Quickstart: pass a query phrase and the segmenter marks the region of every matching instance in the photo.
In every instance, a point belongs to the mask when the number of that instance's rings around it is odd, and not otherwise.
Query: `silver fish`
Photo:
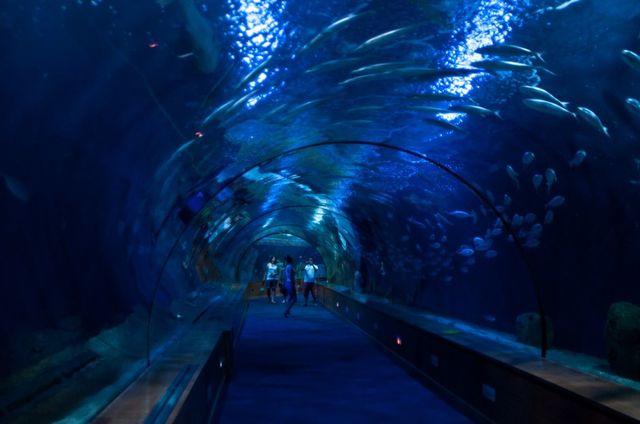
[[[507,165],[506,167],[506,171],[508,175],[515,183],[517,188],[519,189],[519,182],[518,178],[519,174],[515,171],[511,165]]]
[[[495,44],[493,45],[485,46],[480,48],[476,50],[477,53],[500,56],[530,56],[535,57],[544,62],[544,60],[540,53],[536,52],[524,47],[516,45],[510,44]]]
[[[548,193],[551,193],[550,192],[552,185],[558,181],[556,172],[551,168],[547,168],[545,172],[546,186],[547,184]]]
[[[368,12],[364,12],[366,13],[356,14],[352,13],[342,18],[341,18],[327,26],[310,41],[303,46],[299,51],[298,54],[301,54],[309,50],[318,43],[329,35],[330,35],[336,32],[347,25],[352,21],[367,14]]]
[[[556,104],[566,109],[569,105],[569,102],[564,102],[558,99],[547,91],[539,87],[533,86],[524,85],[524,86],[519,87],[519,91],[525,95],[529,96],[533,98],[537,98],[551,102]]]
[[[563,10],[568,7],[572,5],[580,2],[582,0],[569,0],[555,7],[555,10]]]
[[[347,85],[372,82],[378,81],[386,77],[392,76],[388,70],[387,72],[376,73],[372,74],[365,74],[350,78],[349,78],[338,83],[338,85],[346,86]]]
[[[640,55],[632,51],[626,49],[621,51],[621,57],[624,62],[629,66],[636,71],[640,72]]]
[[[448,107],[451,111],[464,113],[477,115],[483,117],[495,117],[499,119],[502,119],[498,111],[494,111],[484,107],[476,105],[465,104],[461,105],[455,105]]]
[[[449,130],[451,130],[459,132],[466,133],[467,132],[463,129],[452,124],[448,122],[432,118],[422,118],[423,122],[427,123],[427,124],[440,127]]]
[[[421,112],[440,114],[446,114],[451,113],[450,110],[436,107],[428,106],[410,106],[409,109]]]
[[[532,178],[532,183],[536,192],[540,186],[543,180],[543,176],[540,174],[534,174]]]
[[[311,67],[306,70],[305,73],[310,73],[327,72],[335,70],[352,66],[363,60],[359,58],[342,58],[344,59],[330,60]]]
[[[608,130],[602,123],[599,117],[592,111],[586,107],[578,106],[577,109],[577,115],[588,124],[595,128],[600,132],[606,136],[610,138]]]
[[[524,222],[524,220],[522,216],[518,214],[515,214],[512,218],[511,223],[513,227],[517,227],[521,226]]]
[[[483,72],[481,70],[473,68],[435,68],[420,66],[412,66],[395,69],[388,72],[395,76],[412,80],[419,80],[423,81],[436,80],[441,78],[472,75]]]
[[[323,97],[321,98],[320,98],[309,100],[291,108],[288,112],[287,115],[291,116],[292,115],[300,112],[305,109],[307,109],[313,106],[329,100],[331,99],[328,97]]]
[[[281,112],[286,108],[290,106],[288,103],[284,103],[272,109],[271,109],[263,115],[262,116],[263,119],[268,119],[279,114]]]
[[[253,78],[261,73],[271,62],[274,56],[271,56],[265,60],[259,65],[255,68],[248,72],[236,85],[233,89],[234,92],[239,90],[245,86],[248,83],[253,80]]]
[[[473,210],[469,213],[465,211],[460,210],[456,210],[446,213],[449,215],[456,218],[460,218],[463,219],[468,218],[472,219],[474,224],[477,223],[477,215],[475,211]]]
[[[639,117],[640,117],[640,101],[634,98],[627,98],[625,101],[625,105],[628,110],[633,114]]]
[[[239,98],[227,108],[224,110],[223,115],[226,116],[231,115],[239,109],[245,106],[247,102],[250,98],[255,96],[257,93],[263,89],[263,87],[259,87],[242,96]],[[205,122],[208,122],[209,116]]]
[[[549,70],[541,66],[533,65],[519,62],[500,60],[479,60],[470,64],[475,67],[483,69],[490,72],[507,72],[528,71],[539,70],[553,75],[557,75]]]
[[[339,127],[343,126],[347,127],[352,126],[359,126],[363,125],[367,126],[372,124],[376,121],[364,119],[352,119],[350,120],[342,120],[334,122],[327,126],[332,127]]]
[[[575,119],[576,115],[565,108],[555,103],[540,99],[528,98],[523,100],[524,105],[539,112],[553,115],[563,117],[571,117]]]
[[[461,256],[468,257],[473,256],[475,252],[474,249],[466,245],[462,245],[456,252],[457,254]]]
[[[584,150],[578,150],[575,154],[573,158],[569,163],[570,168],[571,167],[576,167],[580,165],[585,159],[587,155],[586,151]]]
[[[354,51],[357,52],[369,49],[388,42],[394,39],[412,29],[416,28],[416,25],[411,25],[388,31],[373,37],[367,40],[357,47]]]
[[[547,208],[553,208],[561,206],[565,202],[565,198],[563,196],[559,195],[554,197],[544,206]]]
[[[532,163],[535,158],[535,154],[529,151],[523,153],[522,160],[523,168],[525,168]]]
[[[552,210],[548,210],[545,215],[544,219],[544,223],[546,224],[550,224],[552,223],[554,218],[554,214]]]
[[[378,63],[370,65],[363,66],[359,68],[355,69],[350,72],[353,74],[364,74],[369,73],[384,72],[408,66],[410,62],[384,62],[382,63]]]

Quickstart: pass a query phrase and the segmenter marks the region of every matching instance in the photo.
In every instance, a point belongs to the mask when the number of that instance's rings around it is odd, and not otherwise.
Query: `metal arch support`
[[[506,230],[513,239],[518,251],[521,256],[530,275],[531,283],[534,289],[538,311],[541,322],[541,357],[545,357],[548,348],[546,334],[547,330],[545,309],[542,300],[542,296],[534,268],[528,258],[523,246],[512,227],[505,217],[498,211],[496,207],[480,189],[452,169],[422,153],[384,142],[377,142],[358,140],[346,140],[342,141],[325,141],[299,146],[280,152],[246,167],[240,172],[224,181],[211,197],[215,198],[220,192],[252,170],[286,156],[305,150],[326,146],[349,146],[356,145],[388,149],[404,153],[429,163],[459,181],[487,206],[501,222]],[[151,310],[155,302],[155,297],[157,293],[157,287],[163,274],[169,259],[179,241],[191,224],[187,224],[181,232],[160,269],[149,313],[149,323],[150,325]],[[210,182],[213,177],[194,187],[190,192],[195,192]],[[149,353],[149,344],[147,349]]]

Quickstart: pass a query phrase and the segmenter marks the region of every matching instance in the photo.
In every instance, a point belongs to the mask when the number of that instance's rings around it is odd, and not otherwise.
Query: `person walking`
[[[284,278],[283,287],[286,291],[288,295],[287,307],[284,313],[285,319],[291,315],[290,312],[293,306],[297,301],[297,297],[295,277],[294,273],[293,260],[291,256],[287,255],[285,259]]]
[[[318,304],[314,290],[315,282],[315,275],[318,270],[318,266],[313,263],[313,258],[310,256],[304,268],[304,306],[308,306],[308,302],[309,292],[312,295],[314,304]]]
[[[276,258],[277,257],[273,256],[266,266],[265,276],[264,279],[266,287],[266,292],[268,299],[270,303],[275,304],[275,299],[276,291],[278,276],[278,267],[276,262]]]

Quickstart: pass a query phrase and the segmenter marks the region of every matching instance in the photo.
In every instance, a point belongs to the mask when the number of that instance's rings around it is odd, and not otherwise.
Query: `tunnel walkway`
[[[236,349],[234,374],[221,409],[220,423],[299,423],[358,422],[375,423],[404,422],[435,423],[467,423],[472,422],[427,389],[398,366],[368,338],[347,322],[338,318],[321,306],[303,307],[300,300],[292,310],[293,317],[283,318],[284,304],[267,304],[266,299],[253,301],[249,306],[245,325]]]

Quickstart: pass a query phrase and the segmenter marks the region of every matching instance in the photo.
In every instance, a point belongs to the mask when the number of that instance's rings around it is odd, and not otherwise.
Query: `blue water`
[[[361,270],[365,290],[431,312],[513,333],[517,315],[544,309],[554,325],[556,347],[604,358],[604,330],[607,310],[614,301],[640,302],[636,260],[640,254],[640,117],[625,105],[625,99],[640,97],[640,73],[622,59],[622,49],[640,52],[640,3],[630,0],[608,3],[581,0],[555,10],[560,1],[490,0],[425,2],[250,0],[161,2],[5,0],[0,7],[0,132],[1,306],[0,335],[9,347],[1,352],[2,376],[37,363],[63,347],[47,331],[60,331],[69,316],[79,323],[72,338],[80,342],[122,323],[137,306],[163,312],[204,286],[255,279],[271,254],[315,255],[325,266],[328,280],[351,285],[356,268]],[[575,114],[579,105],[593,111],[607,128],[610,138],[582,119],[564,118],[525,107],[522,85],[539,86],[569,104],[566,110]],[[544,57],[479,55],[477,48],[506,43],[526,47]],[[502,72],[469,71],[480,60],[513,60],[535,69]],[[350,82],[356,68],[390,62],[387,72]],[[453,104],[483,106],[501,117],[450,112]],[[459,67],[460,76],[432,76],[436,72]],[[426,93],[461,97],[457,100],[428,100]],[[584,162],[571,166],[578,150],[586,152]],[[526,167],[521,160],[526,151],[536,156]],[[544,177],[537,190],[532,181],[536,173]],[[495,206],[505,221],[496,221]]]

